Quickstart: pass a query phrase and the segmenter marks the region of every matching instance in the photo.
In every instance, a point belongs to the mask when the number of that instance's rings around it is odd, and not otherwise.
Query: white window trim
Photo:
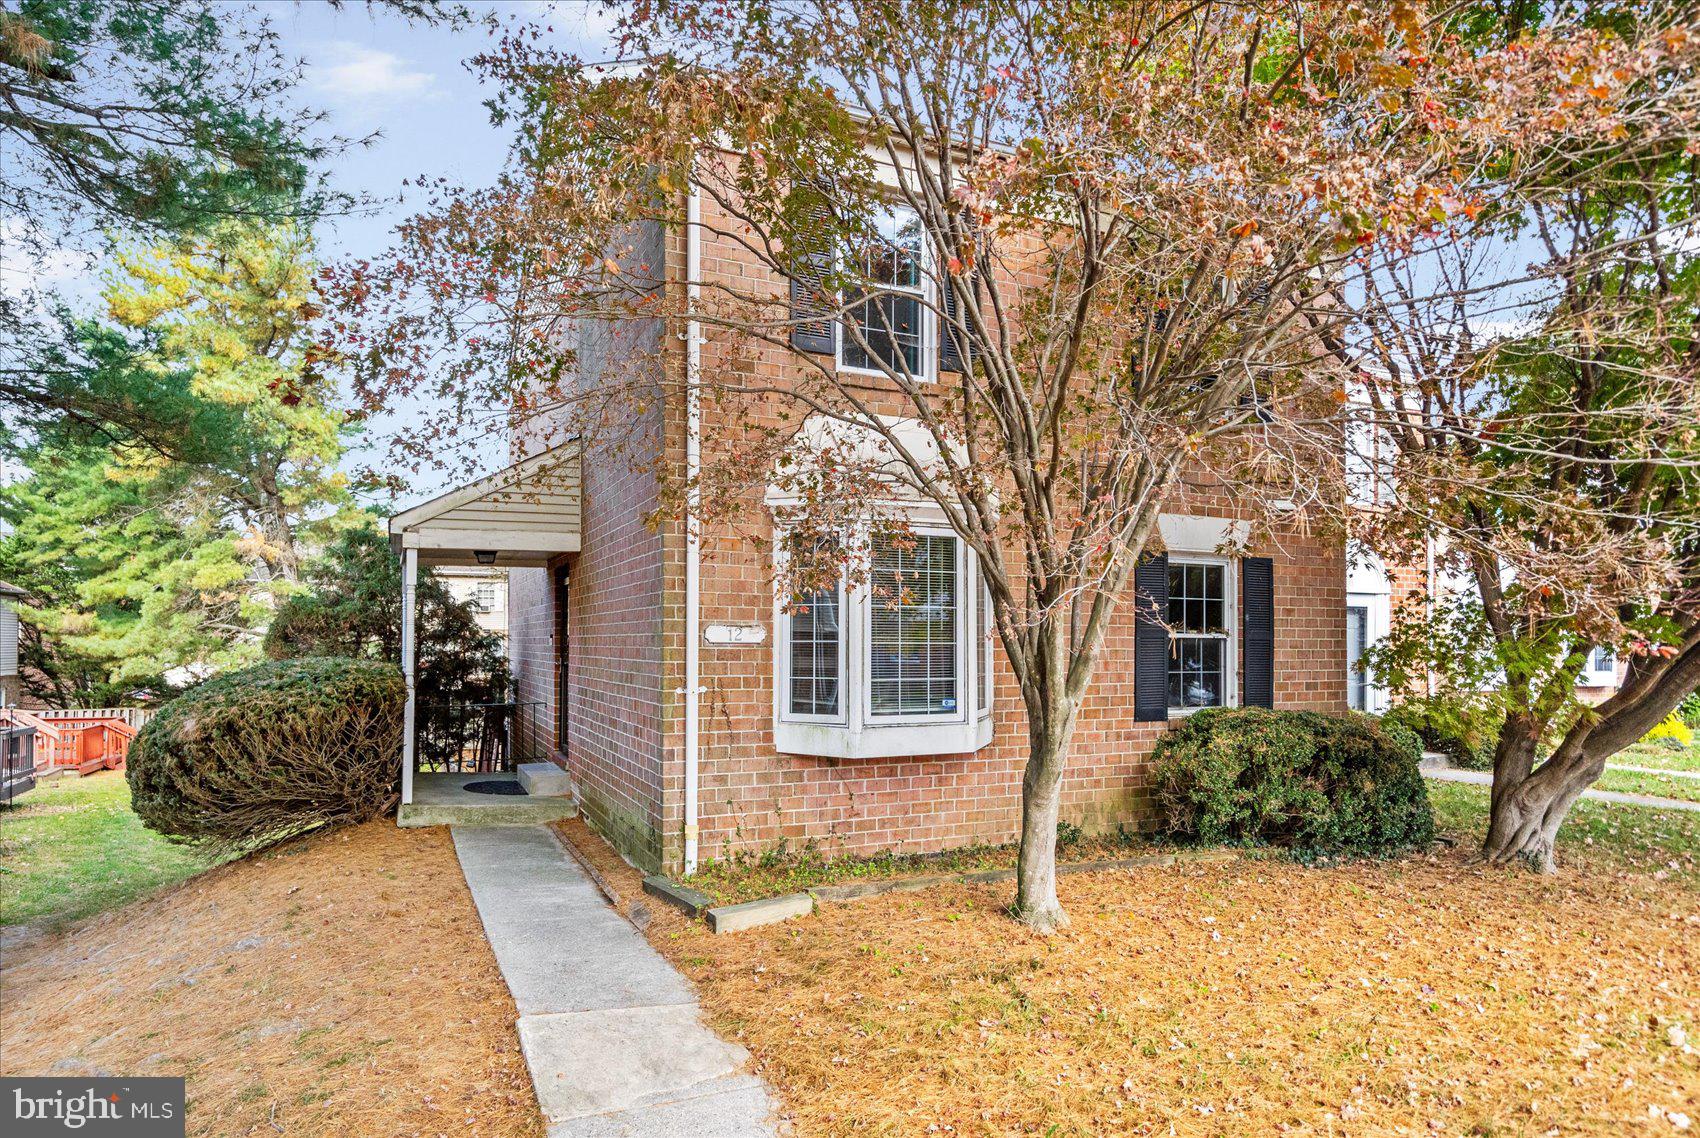
[[[881,292],[916,296],[920,301],[920,367],[915,379],[920,382],[934,383],[937,377],[938,337],[933,309],[935,301],[935,282],[933,276],[933,259],[930,245],[923,232],[920,244],[920,285],[916,288],[884,288]],[[834,338],[836,370],[847,374],[888,379],[887,371],[852,366],[845,362],[846,337],[843,326],[850,318],[847,313],[832,322]],[[903,214],[915,215],[907,206],[887,205],[888,212],[893,217]],[[844,251],[838,250],[837,256],[842,259]]]
[[[1231,558],[1185,553],[1181,554],[1171,553],[1168,564],[1170,569],[1187,565],[1221,566],[1223,574],[1225,632],[1221,634],[1178,634],[1171,631],[1169,638],[1169,651],[1172,658],[1176,639],[1218,639],[1224,642],[1224,699],[1219,708],[1239,707],[1239,641],[1241,630],[1239,607],[1237,561]],[[1208,707],[1177,707],[1171,705],[1168,709],[1169,719],[1185,718]],[[1165,688],[1167,684],[1167,667],[1165,673]]]
[[[775,748],[779,753],[836,758],[890,758],[974,753],[991,743],[993,724],[990,705],[976,710],[969,695],[982,680],[973,647],[980,632],[973,604],[963,605],[964,582],[978,581],[974,553],[950,528],[937,523],[915,522],[911,526],[917,535],[950,536],[956,540],[959,615],[956,647],[959,683],[958,706],[954,713],[886,716],[872,715],[869,652],[872,608],[868,585],[847,591],[840,584],[840,717],[832,718],[792,714],[789,703],[789,667],[791,620],[782,596],[774,597],[773,715]],[[775,559],[784,555],[776,536]]]

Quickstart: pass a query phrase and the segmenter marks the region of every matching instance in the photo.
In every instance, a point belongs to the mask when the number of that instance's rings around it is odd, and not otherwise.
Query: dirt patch
[[[1458,852],[1313,870],[1281,861],[1142,869],[1066,877],[1059,887],[1074,924],[1056,937],[1032,936],[1002,915],[1009,886],[952,885],[822,907],[814,916],[734,936],[712,937],[701,924],[658,917],[650,937],[695,983],[716,1030],[743,1043],[786,1104],[799,1134],[1560,1135],[1680,1134],[1671,1117],[1700,1118],[1700,905],[1693,888],[1640,875],[1576,870],[1553,878],[1469,866]],[[610,858],[583,827],[568,834],[591,857]],[[614,857],[602,870],[624,889],[637,877]]]
[[[195,877],[173,889],[50,936],[8,949],[1,974],[0,1045],[5,1074],[186,1075],[191,1135],[541,1135],[541,1121],[514,1030],[515,1008],[491,957],[446,830],[400,830],[385,821],[305,840]]]

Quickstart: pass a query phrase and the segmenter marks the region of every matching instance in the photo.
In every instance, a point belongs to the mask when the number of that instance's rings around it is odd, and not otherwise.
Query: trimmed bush
[[[378,661],[323,657],[273,662],[217,677],[168,702],[132,741],[126,765],[133,807],[146,826],[178,841],[230,849],[248,849],[311,829],[364,821],[390,810],[398,798],[399,760],[405,705],[405,682],[398,668]]]
[[[1251,709],[1204,709],[1161,735],[1155,751],[1154,785],[1166,830],[1173,835],[1210,843],[1256,843],[1283,846],[1305,857],[1361,853],[1384,854],[1427,844],[1433,837],[1433,819],[1419,765],[1421,746],[1409,729],[1383,730],[1371,716]]]

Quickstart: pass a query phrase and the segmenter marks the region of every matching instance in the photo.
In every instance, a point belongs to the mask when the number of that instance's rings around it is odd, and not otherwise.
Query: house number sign
[[[763,643],[766,638],[766,629],[760,625],[709,624],[704,629],[703,637],[706,643],[713,645],[753,645]]]

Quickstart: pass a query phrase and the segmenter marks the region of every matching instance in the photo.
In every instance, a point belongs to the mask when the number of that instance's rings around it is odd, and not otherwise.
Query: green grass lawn
[[[1608,769],[1595,785],[1596,789],[1677,799],[1692,802],[1700,802],[1700,779],[1635,772],[1615,771]]]
[[[1633,771],[1616,771],[1608,769],[1596,785],[1598,789],[1679,799],[1700,803],[1700,778],[1645,773]],[[1700,772],[1700,744],[1688,747],[1673,747],[1666,741],[1636,743],[1608,760],[1608,765],[1632,766],[1679,772]]]
[[[85,778],[67,778],[39,785],[8,808],[0,809],[0,925],[32,925],[51,928],[117,906],[211,867],[217,860],[170,842],[144,827],[130,808],[129,790],[122,772],[105,772]]]
[[[1637,742],[1608,760],[1609,764],[1645,767],[1679,771],[1700,772],[1700,743],[1685,748],[1672,746],[1664,742]]]
[[[1609,871],[1626,870],[1663,874],[1700,887],[1700,813],[1658,810],[1582,799],[1576,803],[1559,832],[1557,852],[1560,868],[1581,867]],[[1463,849],[1478,847],[1487,828],[1488,787],[1469,784],[1430,782],[1428,788],[1438,833],[1457,841]]]

